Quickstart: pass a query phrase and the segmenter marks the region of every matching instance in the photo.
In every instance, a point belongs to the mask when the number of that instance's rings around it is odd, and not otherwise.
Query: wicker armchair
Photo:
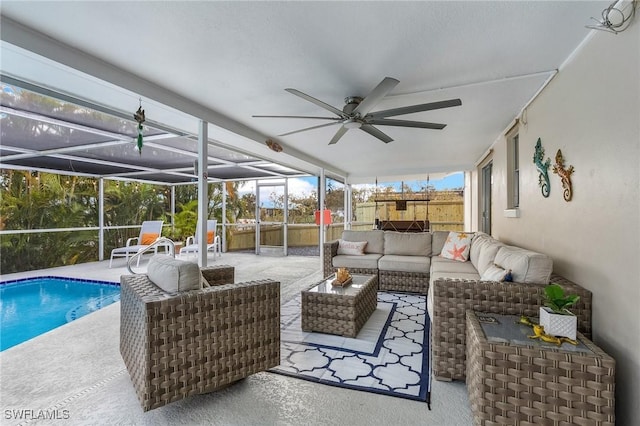
[[[444,278],[434,280],[432,287],[434,300],[431,330],[432,375],[439,380],[466,380],[466,310],[490,313],[516,315],[538,316],[540,306],[542,306],[544,285],[509,282],[502,283],[448,279]],[[580,295],[580,301],[570,309],[578,318],[578,330],[588,338],[591,338],[591,308],[592,296],[591,292],[564,278],[554,274],[549,281],[561,285],[567,293]]]
[[[224,387],[250,375],[277,366],[280,362],[280,282],[265,280],[233,284],[234,270],[231,266],[202,268],[203,275],[213,287],[170,295],[161,290],[144,275],[122,275],[121,280],[121,318],[120,351],[143,410],[148,411],[195,394],[207,393]]]

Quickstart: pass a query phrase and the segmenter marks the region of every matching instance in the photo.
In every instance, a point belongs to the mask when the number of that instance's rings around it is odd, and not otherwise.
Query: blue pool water
[[[118,283],[57,277],[39,277],[0,283],[0,351],[4,350],[44,333],[115,302],[120,299],[120,287]]]

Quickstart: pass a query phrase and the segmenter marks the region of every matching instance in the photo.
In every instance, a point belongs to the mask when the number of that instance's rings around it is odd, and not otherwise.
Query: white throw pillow
[[[506,270],[495,264],[488,268],[481,276],[481,280],[486,281],[492,281],[503,282],[507,276],[511,271],[510,270]]]
[[[462,262],[466,262],[469,258],[470,246],[473,235],[472,233],[459,232],[451,231],[448,236],[444,246],[440,255],[441,257]]]
[[[366,244],[367,246],[367,241],[359,242],[347,241],[340,239],[338,241],[338,246],[337,255],[364,255],[364,251]]]

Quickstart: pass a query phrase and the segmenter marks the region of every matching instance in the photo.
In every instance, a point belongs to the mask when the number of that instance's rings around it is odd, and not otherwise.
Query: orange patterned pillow
[[[458,232],[452,231],[449,234],[444,246],[440,255],[441,257],[458,261],[465,262],[467,261],[469,257],[471,241],[473,237],[473,233]]]
[[[155,233],[143,233],[142,236],[140,243],[142,245],[149,245],[153,243],[159,236],[159,234]]]
[[[212,244],[214,240],[215,233],[216,232],[212,230],[207,232],[207,244]]]

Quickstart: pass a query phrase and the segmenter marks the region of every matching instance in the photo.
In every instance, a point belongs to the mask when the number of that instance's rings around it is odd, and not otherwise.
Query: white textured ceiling
[[[47,72],[38,77],[32,68],[30,77],[49,87],[58,88],[125,111],[131,109],[131,91],[152,104],[156,92],[180,94],[175,102],[159,97],[154,100],[183,111],[186,104],[213,124],[210,137],[279,160],[292,155],[345,172],[354,183],[377,176],[396,177],[470,169],[545,82],[589,33],[585,25],[609,3],[588,1],[448,2],[231,2],[24,2],[2,1],[1,15],[101,61],[79,61],[77,57],[41,47],[40,54],[128,89],[118,91],[108,84],[99,85],[105,94],[83,85],[96,84],[79,73]],[[394,141],[387,145],[360,130],[351,130],[335,145],[327,145],[338,126],[278,137],[282,133],[323,123],[315,120],[251,118],[257,114],[331,116],[324,110],[283,90],[293,87],[342,110],[346,96],[366,96],[386,75],[398,79],[399,83],[373,111],[460,97],[463,106],[396,117],[401,119],[446,123],[444,131],[380,126]],[[32,49],[33,45],[2,32],[8,59],[16,47]],[[268,136],[283,144],[285,154],[276,154],[263,147]],[[20,64],[2,61],[3,73],[16,73]],[[161,90],[150,90],[137,83],[144,80]],[[196,126],[176,119],[177,127]],[[119,73],[136,76],[142,79],[123,79]],[[153,105],[146,117],[153,119]]]

